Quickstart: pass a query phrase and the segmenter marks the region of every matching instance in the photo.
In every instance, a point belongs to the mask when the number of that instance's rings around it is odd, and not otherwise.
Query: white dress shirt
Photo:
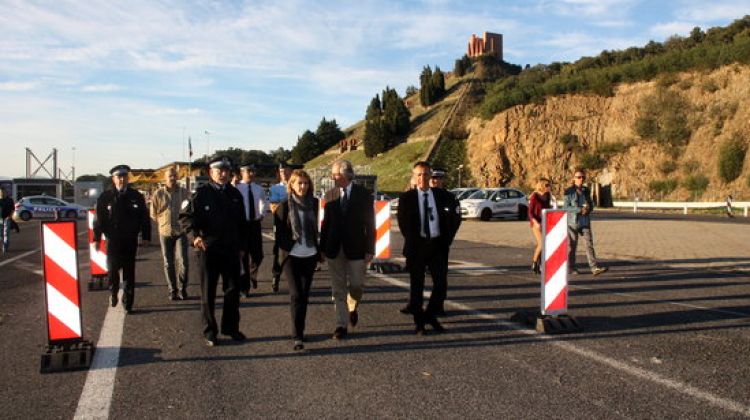
[[[253,182],[249,184],[243,183],[237,184],[237,188],[241,193],[243,197],[243,203],[245,203],[245,215],[247,220],[249,220],[250,210],[248,205],[247,207],[248,199],[248,190],[249,188],[253,195],[253,202],[255,218],[254,220],[261,220],[263,217],[265,209],[265,193],[262,187]]]

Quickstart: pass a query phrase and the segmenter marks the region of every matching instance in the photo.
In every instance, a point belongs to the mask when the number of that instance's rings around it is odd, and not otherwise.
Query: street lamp
[[[462,164],[457,167],[458,173],[458,187],[461,188],[461,178],[462,170],[464,166],[463,164]]]

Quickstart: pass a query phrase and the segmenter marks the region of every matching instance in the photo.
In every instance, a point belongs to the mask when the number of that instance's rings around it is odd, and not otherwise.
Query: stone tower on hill
[[[502,34],[491,33],[489,32],[484,32],[483,38],[479,38],[473,33],[469,39],[467,50],[467,55],[470,57],[475,57],[483,55],[488,55],[496,57],[501,61],[503,58],[503,53]]]

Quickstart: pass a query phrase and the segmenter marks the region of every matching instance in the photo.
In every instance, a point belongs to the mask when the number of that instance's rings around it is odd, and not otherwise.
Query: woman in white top
[[[320,257],[318,246],[319,241],[318,220],[318,199],[313,196],[313,188],[311,179],[305,171],[297,169],[293,171],[287,185],[288,198],[280,203],[278,209],[274,212],[275,242],[279,249],[279,262],[282,268],[282,276],[287,279],[289,287],[292,324],[293,350],[298,351],[303,350],[304,330],[307,307],[313,274]]]

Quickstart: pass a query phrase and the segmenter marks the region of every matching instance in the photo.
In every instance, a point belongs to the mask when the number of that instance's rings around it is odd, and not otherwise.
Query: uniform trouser
[[[218,279],[221,275],[224,295],[223,309],[221,321],[221,332],[228,335],[239,331],[240,314],[239,309],[239,277],[240,265],[239,256],[236,251],[228,251],[214,250],[210,252],[197,250],[196,259],[199,274],[201,289],[201,311],[204,328],[203,332],[205,337],[212,338],[219,332],[215,316],[215,304]]]
[[[305,323],[310,291],[314,270],[318,260],[317,256],[300,258],[300,257],[289,256],[283,266],[282,275],[287,279],[290,297],[290,309],[292,324],[292,338],[302,340],[304,336]]]
[[[421,328],[427,322],[435,321],[437,314],[444,302],[447,292],[448,249],[442,245],[438,239],[425,241],[413,251],[406,261],[410,276],[410,300],[409,305],[413,312],[415,324]],[[432,292],[426,310],[423,309],[425,272],[425,268],[429,268],[433,283]]]
[[[258,219],[249,223],[249,251],[242,258],[242,270],[240,291],[249,291],[252,280],[256,282],[260,265],[263,259],[263,253],[262,238],[261,223]]]
[[[116,298],[120,288],[120,283],[122,279],[123,295],[122,302],[126,309],[131,309],[134,301],[135,262],[136,250],[128,251],[113,252],[108,248],[107,265],[111,294]],[[122,278],[119,271],[122,270]]]
[[[179,291],[186,292],[188,283],[188,247],[187,238],[185,234],[174,236],[164,236],[160,235],[160,241],[164,266],[165,277],[171,294]]]
[[[346,328],[349,321],[349,313],[356,310],[363,295],[363,288],[365,276],[365,259],[347,259],[344,253],[341,249],[336,257],[328,260],[328,265],[331,275],[331,283],[335,309],[336,313],[336,327],[341,327]]]
[[[593,245],[593,238],[590,226],[580,227],[576,227],[568,226],[569,247],[568,264],[568,269],[572,271],[575,267],[577,245],[579,236],[583,236],[585,244],[585,250],[590,268],[592,269],[598,265]]]
[[[10,229],[13,221],[9,218],[6,219],[0,219],[0,235],[2,239],[2,252],[8,252]]]
[[[282,268],[279,262],[279,252],[278,245],[274,244],[273,249],[273,257],[272,274],[275,278],[276,277],[280,276],[282,269]]]

